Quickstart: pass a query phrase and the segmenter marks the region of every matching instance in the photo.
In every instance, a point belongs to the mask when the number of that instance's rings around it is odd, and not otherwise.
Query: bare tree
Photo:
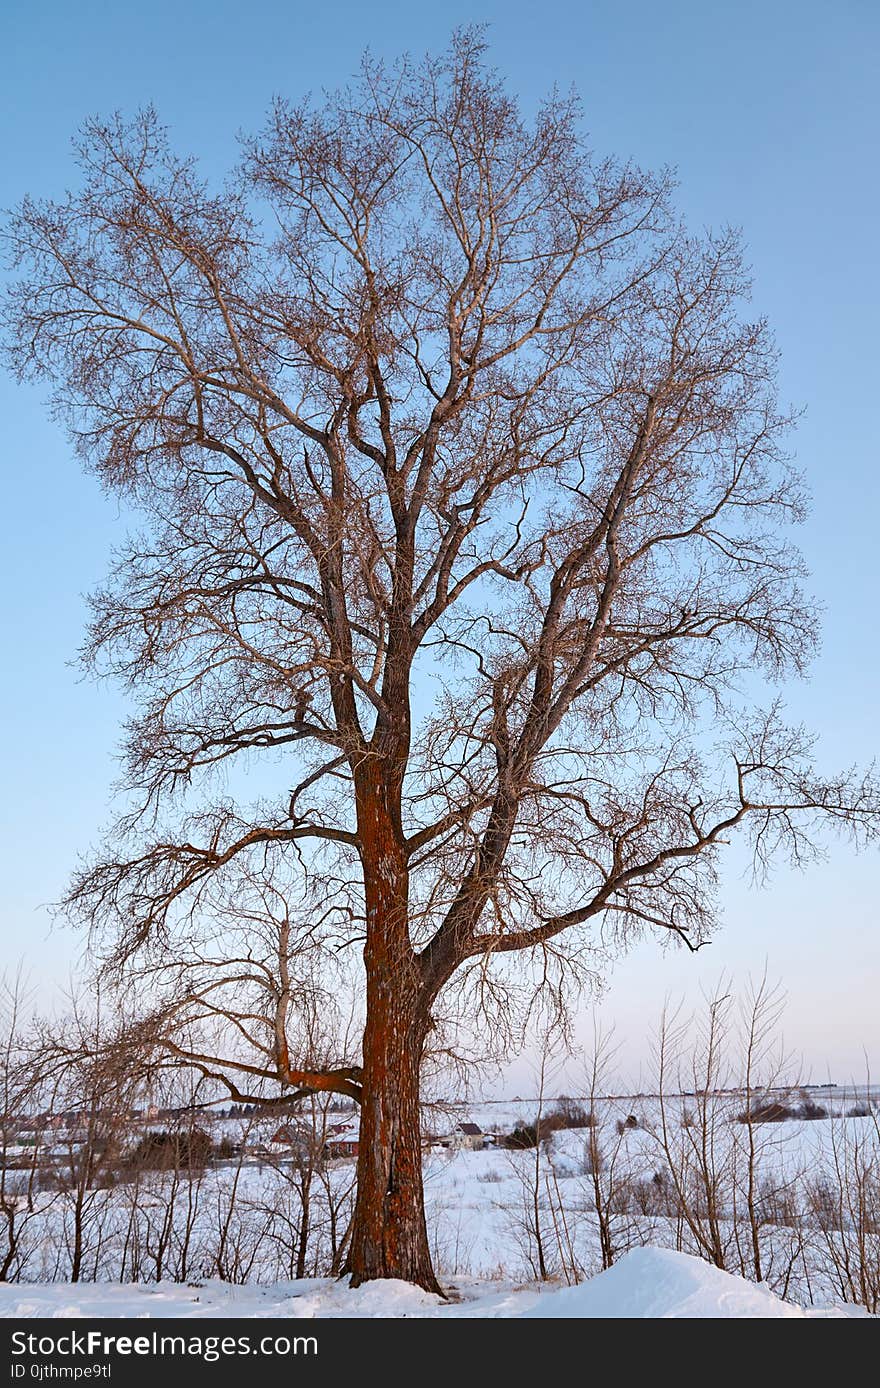
[[[739,1090],[743,1103],[733,1132],[732,1151],[734,1168],[733,1227],[739,1254],[738,1271],[756,1282],[769,1281],[780,1295],[786,1295],[795,1264],[802,1258],[803,1244],[800,1194],[804,1175],[798,1164],[785,1156],[784,1141],[774,1137],[773,1126],[757,1121],[770,1093],[778,1103],[796,1079],[792,1065],[778,1039],[785,998],[780,985],[770,985],[765,971],[757,982],[750,981],[738,1008]]]
[[[113,1189],[131,1118],[142,1092],[144,1070],[137,1052],[131,1049],[123,1022],[101,998],[85,998],[71,991],[68,1011],[60,1022],[41,1023],[40,1059],[50,1112],[65,1117],[65,1128],[53,1136],[52,1180],[61,1196],[63,1215],[62,1239],[67,1261],[67,1271],[70,1282],[98,1280],[107,1244],[113,1239]]]
[[[759,1282],[767,1280],[778,1294],[786,1296],[795,1268],[803,1259],[802,1167],[796,1152],[791,1154],[776,1116],[795,1114],[786,1101],[795,1083],[792,1069],[778,1038],[784,999],[780,987],[770,985],[766,976],[749,984],[739,1001],[726,977],[705,997],[703,1010],[694,1018],[682,1016],[680,1009],[664,1009],[654,1047],[659,1117],[653,1134],[663,1162],[661,1174],[668,1213],[677,1219],[677,1247],[696,1253],[721,1268]]]
[[[880,1309],[880,1140],[880,1120],[871,1099],[870,1074],[865,1083],[865,1103],[854,1105],[850,1115],[833,1111],[828,1121],[829,1137],[820,1151],[808,1192],[813,1217],[820,1231],[816,1255],[832,1288],[843,1301],[863,1306],[874,1316]]]
[[[537,1100],[535,1115],[529,1124],[523,1124],[513,1131],[523,1142],[510,1161],[520,1183],[520,1206],[513,1214],[512,1229],[520,1245],[524,1259],[535,1280],[546,1281],[552,1276],[548,1264],[549,1240],[546,1224],[548,1212],[553,1212],[547,1167],[550,1161],[544,1117],[547,1088],[551,1063],[549,1038],[545,1035],[541,1040],[539,1059],[535,1073]],[[554,1077],[558,1076],[558,1067],[554,1067]],[[561,1246],[557,1240],[557,1250],[561,1252]]]
[[[41,1111],[41,1101],[46,1097],[41,1085],[41,1067],[35,1056],[33,1029],[28,1027],[27,1018],[29,999],[24,978],[20,970],[13,977],[0,979],[0,1232],[0,1282],[19,1280],[29,1256],[28,1229],[52,1203],[52,1197],[42,1188],[41,1179],[46,1158],[44,1149],[51,1140],[47,1115]]]
[[[586,1185],[595,1213],[602,1271],[611,1267],[619,1254],[628,1250],[635,1238],[634,1222],[626,1198],[632,1183],[626,1148],[627,1127],[619,1122],[613,1129],[609,1117],[611,1106],[607,1096],[611,1088],[610,1081],[617,1062],[618,1048],[614,1041],[613,1030],[604,1031],[594,1015],[592,1046],[586,1058],[585,1087],[591,1121],[586,1133],[584,1160]]]
[[[801,488],[781,449],[787,420],[774,399],[774,350],[764,323],[742,317],[747,283],[735,235],[688,237],[669,210],[669,181],[588,151],[575,99],[552,96],[529,122],[485,61],[480,33],[462,32],[443,56],[388,66],[367,58],[357,81],[319,103],[277,103],[227,186],[210,192],[191,160],[177,158],[154,114],[89,122],[79,147],[82,185],[62,202],[24,201],[9,230],[21,276],[8,301],[12,363],[21,378],[48,379],[83,457],[143,520],[96,599],[86,663],[120,678],[141,705],[126,739],[128,808],[101,855],[78,874],[68,900],[118,974],[174,957],[181,939],[212,931],[212,909],[244,868],[258,867],[305,904],[292,944],[362,950],[364,1027],[360,1057],[336,1065],[275,1053],[265,1066],[287,1090],[339,1091],[362,1105],[357,1204],[347,1267],[354,1281],[393,1275],[436,1289],[425,1226],[419,1136],[419,1067],[441,992],[472,982],[489,1027],[502,984],[519,996],[590,971],[595,928],[617,945],[646,928],[698,947],[711,928],[717,852],[735,829],[750,832],[759,865],[780,849],[803,861],[816,825],[828,819],[858,835],[876,833],[879,796],[870,781],[814,773],[807,736],[770,713],[741,712],[736,677],[761,666],[776,678],[802,669],[815,643],[815,612],[800,590],[801,562],[779,529],[803,513]]]
[[[165,1094],[161,1084],[152,1086],[149,1105],[129,1132],[119,1171],[118,1195],[124,1201],[126,1213],[125,1232],[120,1253],[120,1280],[144,1281],[169,1279],[183,1283],[191,1277],[194,1263],[202,1271],[210,1264],[200,1229],[211,1192],[206,1190],[206,1166],[212,1154],[212,1141],[204,1126],[203,1091],[207,1086],[196,1070],[184,1075],[174,1074]]]

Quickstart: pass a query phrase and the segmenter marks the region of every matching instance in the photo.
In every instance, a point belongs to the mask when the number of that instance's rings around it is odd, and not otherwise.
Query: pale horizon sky
[[[0,30],[6,61],[0,100],[0,204],[8,208],[26,192],[58,196],[74,178],[69,140],[87,115],[155,104],[179,148],[201,155],[207,174],[218,177],[236,160],[235,133],[256,129],[274,93],[292,96],[346,80],[366,45],[381,56],[443,47],[456,24],[487,21],[492,58],[529,110],[552,84],[578,86],[594,148],[651,165],[677,167],[680,211],[694,227],[740,225],[755,278],[754,306],[770,319],[782,353],[782,396],[805,411],[794,445],[814,498],[813,516],[799,535],[825,615],[823,648],[809,681],[786,690],[789,711],[820,734],[820,761],[827,768],[871,761],[880,748],[877,529],[880,501],[877,413],[879,278],[877,268],[880,9],[871,0],[715,5],[679,0],[662,7],[647,3],[472,0],[437,13],[387,1],[326,7],[268,0],[135,6],[6,0]],[[86,618],[84,594],[101,579],[120,526],[115,507],[79,469],[61,429],[49,419],[40,394],[0,375],[4,496],[2,639],[3,797],[0,842],[0,965],[24,962],[45,993],[64,980],[83,941],[65,932],[50,933],[46,903],[58,897],[78,855],[89,848],[112,813],[113,752],[126,706],[114,690],[85,683],[71,666]],[[645,942],[612,969],[601,1013],[616,1023],[628,1072],[636,1077],[647,1056],[643,1040],[668,994],[694,1001],[725,972],[738,984],[766,968],[788,991],[784,1033],[809,1078],[846,1080],[863,1072],[865,1050],[880,1074],[880,1011],[877,1004],[880,857],[829,841],[829,860],[798,875],[781,864],[768,891],[752,890],[732,857],[724,882],[725,927],[698,957]],[[524,1085],[529,1066],[520,1062],[510,1071],[508,1093]]]

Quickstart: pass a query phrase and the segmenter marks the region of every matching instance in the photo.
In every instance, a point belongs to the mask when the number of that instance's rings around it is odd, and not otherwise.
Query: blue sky
[[[74,178],[68,140],[86,115],[154,103],[181,147],[199,153],[208,172],[219,174],[235,159],[235,133],[256,127],[273,93],[295,95],[345,79],[365,45],[382,54],[441,47],[455,24],[486,20],[494,59],[529,109],[552,83],[578,86],[595,148],[679,170],[679,206],[692,225],[741,225],[755,274],[755,306],[770,318],[782,350],[782,395],[806,410],[796,447],[814,495],[814,514],[800,537],[825,614],[823,650],[809,682],[788,691],[789,707],[821,734],[821,760],[827,767],[870,760],[880,748],[877,527],[880,505],[877,422],[880,292],[877,266],[880,9],[872,0],[779,0],[731,3],[544,0],[541,5],[476,1],[421,13],[410,3],[310,5],[283,0],[155,0],[149,5],[6,1],[0,34],[5,60],[0,99],[0,202],[7,207],[26,192],[57,194]],[[63,978],[82,943],[65,933],[49,934],[44,903],[59,895],[71,866],[109,817],[114,747],[123,705],[113,690],[86,684],[71,666],[85,619],[84,593],[102,576],[119,519],[115,508],[79,470],[37,393],[0,378],[0,446],[3,461],[2,628],[2,800],[0,804],[0,953],[8,964],[24,956],[45,985]],[[726,928],[698,959],[645,944],[613,971],[603,1009],[631,1039],[626,1058],[637,1067],[645,1026],[667,993],[692,995],[726,969],[738,979],[767,967],[789,990],[786,1036],[814,1077],[845,1077],[861,1068],[866,1047],[880,1072],[880,1012],[877,1006],[880,854],[858,857],[831,842],[828,862],[799,876],[780,867],[769,892],[750,891],[734,858],[725,879]]]

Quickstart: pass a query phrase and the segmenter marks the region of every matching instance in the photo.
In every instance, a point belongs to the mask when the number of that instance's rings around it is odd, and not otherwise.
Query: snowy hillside
[[[880,1119],[873,1094],[798,1092],[759,1100],[762,1116],[746,1122],[742,1095],[620,1096],[567,1107],[523,1101],[427,1114],[423,1180],[432,1258],[440,1280],[463,1298],[455,1310],[413,1291],[370,1288],[351,1296],[327,1276],[342,1265],[353,1200],[355,1159],[344,1130],[328,1126],[329,1141],[304,1145],[301,1129],[262,1117],[224,1118],[206,1132],[203,1161],[149,1166],[122,1159],[102,1167],[90,1189],[75,1184],[83,1159],[78,1134],[49,1134],[45,1148],[8,1147],[10,1286],[0,1285],[0,1313],[11,1315],[353,1315],[427,1314],[520,1315],[539,1305],[538,1315],[706,1315],[676,1306],[730,1305],[726,1314],[800,1314],[842,1303],[880,1309],[880,1228],[878,1224]],[[784,1300],[788,1309],[767,1311],[769,1294]],[[735,1276],[721,1292],[720,1269]],[[560,1116],[577,1126],[554,1127]],[[147,1139],[136,1129],[139,1152]]]

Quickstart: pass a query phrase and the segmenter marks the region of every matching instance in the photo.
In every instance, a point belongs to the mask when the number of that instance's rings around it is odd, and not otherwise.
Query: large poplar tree
[[[348,1265],[354,1281],[393,1275],[435,1288],[424,1217],[419,1122],[419,1066],[435,1020],[462,977],[481,983],[485,1026],[504,986],[576,973],[599,932],[614,945],[647,928],[697,947],[712,926],[718,848],[741,830],[762,862],[780,849],[802,858],[821,820],[873,834],[879,802],[870,782],[816,775],[805,734],[747,706],[760,669],[773,680],[802,669],[813,648],[816,621],[786,529],[803,511],[801,488],[785,456],[768,329],[744,310],[747,280],[734,234],[688,236],[671,212],[668,180],[590,153],[574,100],[553,96],[528,120],[486,62],[479,33],[463,32],[442,57],[387,66],[367,59],[356,82],[318,101],[278,102],[226,186],[211,190],[191,160],[177,157],[155,115],[90,122],[79,145],[81,183],[62,202],[24,201],[10,228],[22,273],[8,302],[13,360],[23,378],[49,378],[82,457],[143,519],[96,598],[87,659],[121,678],[139,707],[126,736],[126,816],[73,883],[68,906],[90,925],[108,971],[161,983],[184,957],[195,961],[155,1043],[224,1080],[233,1095],[338,1091],[360,1102],[357,1208]],[[363,1040],[360,1056],[313,1055],[289,1021],[326,957],[362,953]],[[236,1026],[254,1054],[215,1056],[192,1041],[193,1012],[233,1014],[255,980],[273,1002],[262,1019],[242,1003]],[[241,945],[242,922],[258,918],[260,895],[287,902],[267,954]],[[217,923],[245,897],[236,938]],[[247,797],[247,771],[262,757],[259,796]]]

